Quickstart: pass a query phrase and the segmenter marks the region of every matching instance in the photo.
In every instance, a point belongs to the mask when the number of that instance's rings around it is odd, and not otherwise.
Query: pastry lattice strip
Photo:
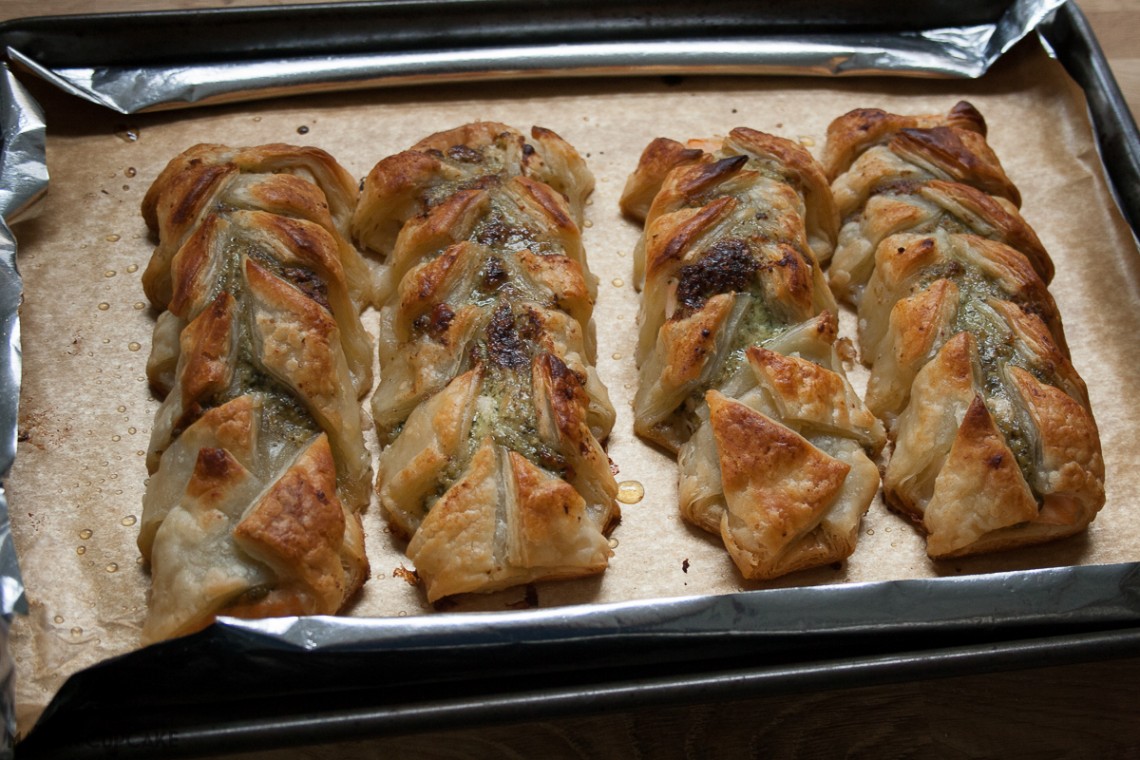
[[[602,444],[614,422],[614,410],[596,373],[592,308],[597,283],[587,266],[579,229],[593,180],[577,152],[551,131],[535,127],[528,138],[503,124],[475,123],[427,137],[409,150],[382,160],[367,176],[352,227],[359,245],[380,255],[387,270],[382,287],[379,345],[382,378],[371,406],[382,444],[375,489],[392,527],[410,540],[407,551],[431,600],[465,592],[487,592],[536,580],[574,577],[603,571],[612,552],[605,534],[617,520],[616,485]]]
[[[987,143],[984,119],[965,101],[943,116],[899,116],[872,109],[854,110],[831,124],[824,158],[844,220],[830,274],[836,292],[858,306],[860,354],[872,369],[866,398],[869,409],[887,421],[894,448],[883,478],[887,501],[922,525],[931,557],[957,556],[1048,541],[1084,530],[1104,503],[1104,464],[1085,385],[1071,363],[1057,308],[1047,288],[1054,266],[1032,230],[1017,211],[1020,196]]]
[[[641,378],[634,405],[637,434],[679,453],[681,514],[688,521],[720,536],[744,577],[762,579],[844,559],[854,550],[861,518],[879,488],[878,470],[870,458],[885,441],[881,423],[868,412],[847,381],[835,343],[838,334],[835,305],[817,260],[831,251],[839,219],[822,170],[803,148],[781,138],[738,127],[724,141],[693,141],[687,146],[661,137],[648,146],[624,190],[622,210],[646,224],[635,255],[637,280],[642,289],[638,359]]]
[[[153,584],[143,639],[156,640],[196,630],[221,614],[253,617],[337,612],[362,584],[368,571],[358,510],[368,503],[372,462],[363,442],[359,399],[371,386],[371,345],[358,316],[371,287],[369,269],[344,235],[357,192],[352,178],[324,151],[280,145],[243,149],[200,144],[172,160],[147,191],[142,213],[159,241],[142,282],[159,315],[147,371],[152,385],[165,398],[155,416],[147,462],[151,475],[145,495],[138,546],[150,564]]]

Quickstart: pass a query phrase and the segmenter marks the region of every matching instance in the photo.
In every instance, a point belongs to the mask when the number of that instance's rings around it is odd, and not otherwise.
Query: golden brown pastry
[[[895,447],[883,478],[888,502],[920,523],[926,532],[928,554],[938,559],[1047,541],[1084,530],[1104,503],[1104,464],[1085,386],[1070,362],[1058,310],[1046,287],[1054,266],[1032,230],[1018,214],[1019,195],[985,140],[985,120],[965,101],[943,116],[899,116],[867,108],[839,117],[829,128],[825,160],[844,221],[829,275],[837,293],[858,306],[860,349],[871,370],[866,400],[869,408],[886,421]]]
[[[466,592],[487,592],[536,580],[574,577],[603,571],[612,552],[605,534],[617,520],[616,485],[602,444],[614,422],[614,411],[594,368],[594,329],[591,316],[597,280],[587,269],[579,228],[593,179],[577,152],[553,132],[535,126],[528,137],[500,123],[475,123],[430,136],[404,152],[382,160],[367,176],[352,226],[358,244],[384,259],[379,344],[382,378],[371,405],[382,445],[375,489],[392,527],[410,540],[407,550],[431,600]]]
[[[147,462],[150,471],[138,544],[151,569],[153,585],[143,638],[150,642],[199,629],[220,615],[251,617],[337,612],[362,584],[368,572],[358,511],[368,503],[372,463],[363,442],[359,398],[371,387],[371,346],[358,315],[372,288],[368,266],[344,236],[356,195],[355,181],[329,155],[317,149],[277,145],[241,149],[199,144],[172,160],[151,186],[143,202],[143,215],[159,242],[142,280],[153,305],[160,310],[148,370],[151,384],[164,398],[155,419]]]
[[[836,307],[817,262],[834,244],[839,219],[823,171],[808,153],[791,141],[740,127],[722,141],[692,141],[688,146],[660,137],[647,147],[622,196],[623,211],[646,224],[636,252],[636,278],[642,290],[638,359],[641,380],[634,404],[636,432],[679,454],[681,515],[692,524],[719,535],[745,578],[764,579],[844,559],[853,551],[861,518],[880,486],[878,470],[870,458],[886,441],[881,423],[866,409],[847,381],[835,343],[837,336]]]

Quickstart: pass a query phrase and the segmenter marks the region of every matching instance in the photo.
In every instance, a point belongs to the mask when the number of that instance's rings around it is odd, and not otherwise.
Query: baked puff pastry
[[[661,137],[647,146],[623,193],[622,210],[646,225],[635,254],[636,279],[642,291],[638,356],[640,382],[634,403],[636,433],[678,454],[680,507],[685,520],[720,536],[744,578],[763,579],[845,559],[854,549],[861,518],[879,488],[879,473],[871,458],[886,442],[882,424],[866,409],[846,378],[837,348],[836,306],[817,261],[830,253],[838,227],[837,212],[822,169],[808,153],[791,141],[740,127],[722,141],[692,141],[687,146]]]
[[[616,483],[602,445],[614,422],[614,411],[595,371],[593,307],[597,279],[588,270],[579,229],[593,179],[577,152],[553,132],[535,126],[528,137],[500,123],[475,123],[430,136],[404,152],[380,161],[366,178],[352,228],[360,246],[381,256],[385,269],[378,344],[383,375],[371,406],[382,445],[375,490],[393,528],[409,540],[407,550],[430,601],[465,592],[488,592],[536,580],[576,577],[603,571],[612,552],[605,534],[617,520]]]
[[[943,558],[1022,546],[1071,535],[1086,528],[1104,503],[1104,463],[1085,385],[1071,364],[1058,310],[1046,287],[1054,266],[1034,233],[1016,211],[1019,195],[985,140],[985,121],[970,104],[962,102],[944,116],[898,116],[871,109],[857,110],[837,119],[829,128],[825,159],[844,221],[830,273],[837,292],[858,306],[861,358],[872,367],[866,398],[869,409],[886,421],[895,446],[883,478],[888,503],[917,521],[926,532],[929,556]]]
[[[356,195],[355,181],[329,155],[317,149],[277,145],[241,149],[199,144],[172,160],[146,193],[142,211],[159,242],[143,277],[144,289],[160,314],[147,370],[152,385],[164,398],[155,418],[147,460],[149,472],[138,544],[151,569],[153,587],[143,637],[149,642],[201,629],[218,615],[253,617],[336,613],[362,584],[368,572],[359,512],[369,501],[372,463],[363,441],[359,398],[371,387],[371,342],[358,317],[373,285],[367,264],[345,237]]]

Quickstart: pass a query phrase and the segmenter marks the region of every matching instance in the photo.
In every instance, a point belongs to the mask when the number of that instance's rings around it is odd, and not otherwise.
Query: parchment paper
[[[379,160],[430,133],[477,119],[502,121],[525,130],[535,123],[557,131],[583,154],[598,180],[584,235],[590,263],[601,282],[596,311],[600,372],[619,414],[608,448],[622,480],[644,485],[644,499],[624,506],[610,569],[599,578],[536,585],[537,604],[543,607],[826,583],[871,581],[1140,560],[1137,490],[1140,342],[1140,264],[1133,237],[1117,213],[1103,179],[1081,92],[1033,40],[1016,48],[979,81],[725,77],[529,81],[424,87],[309,97],[164,114],[121,117],[51,92],[36,92],[49,116],[48,161],[53,183],[41,215],[16,227],[26,298],[22,310],[24,373],[18,457],[9,482],[13,526],[32,613],[12,626],[19,714],[24,732],[68,675],[92,663],[136,648],[150,582],[134,545],[145,480],[144,456],[157,401],[148,390],[144,372],[155,315],[145,300],[139,279],[154,245],[137,210],[148,185],[170,158],[197,141],[247,145],[279,141],[322,146],[360,178]],[[1022,210],[1057,263],[1054,291],[1075,363],[1088,385],[1105,455],[1107,504],[1087,534],[1051,545],[992,556],[933,563],[913,527],[876,500],[863,522],[861,542],[850,561],[765,584],[743,582],[717,539],[684,525],[677,514],[675,462],[632,435],[637,294],[632,287],[632,250],[640,230],[618,214],[617,198],[643,147],[656,135],[681,139],[722,134],[739,125],[798,139],[818,156],[829,121],[855,107],[880,107],[902,113],[943,112],[965,97],[987,116],[991,144],[1024,197]],[[402,571],[411,567],[374,504],[364,516],[373,576],[348,614],[373,617],[434,614]],[[522,608],[534,602],[522,588],[454,602],[452,610]],[[844,314],[844,335],[854,338],[851,315]],[[860,389],[866,373],[855,366],[852,379]],[[375,312],[368,311],[364,323],[375,334]]]

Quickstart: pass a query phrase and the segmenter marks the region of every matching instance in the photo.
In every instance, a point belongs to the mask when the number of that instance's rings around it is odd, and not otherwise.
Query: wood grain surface
[[[307,748],[240,755],[251,760],[274,758],[451,758],[484,757],[521,758],[725,758],[748,757],[779,758],[869,757],[874,758],[1140,758],[1140,654],[1081,665],[1050,666],[1047,662],[1026,670],[742,700],[575,716],[548,721],[518,723],[505,716],[500,724],[475,728],[448,728],[407,736],[369,739],[332,747]],[[1082,0],[1079,4],[1090,21],[1133,114],[1140,112],[1140,0]],[[0,20],[58,14],[301,4],[295,0],[0,0]]]

